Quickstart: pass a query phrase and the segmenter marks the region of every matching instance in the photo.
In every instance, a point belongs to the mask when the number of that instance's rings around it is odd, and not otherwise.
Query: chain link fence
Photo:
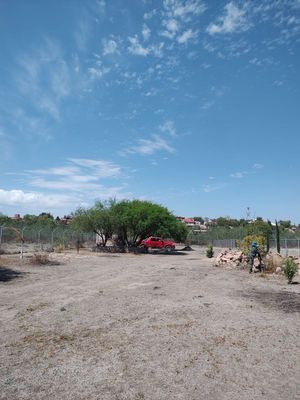
[[[0,226],[0,248],[2,252],[13,253],[17,253],[22,251],[26,252],[37,251],[51,251],[57,247],[68,248],[75,248],[79,243],[81,247],[94,247],[96,242],[96,237],[95,233],[86,233],[66,227],[57,227],[52,229],[46,228],[34,228],[26,226],[18,228],[7,226]]]
[[[51,251],[57,247],[67,248],[75,248],[79,242],[81,247],[92,248],[96,246],[96,233],[86,233],[76,230],[74,230],[67,226],[58,226],[51,229],[46,227],[40,228],[26,226],[19,228],[8,226],[0,226],[0,249],[2,252],[13,253],[39,251]],[[188,236],[188,243],[191,245],[196,245],[204,247],[211,245],[216,248],[236,248],[238,239],[219,239],[198,234]],[[281,254],[285,256],[291,255],[296,256],[300,256],[300,238],[282,238],[280,241]],[[277,243],[275,239],[270,239],[270,250],[277,251]]]
[[[190,245],[206,246],[206,247],[211,245],[216,248],[238,248],[238,243],[243,237],[223,239],[225,238],[219,239],[213,236],[212,231],[208,236],[207,232],[202,234],[190,232],[187,239]],[[296,256],[300,256],[300,238],[280,238],[280,244],[281,254],[285,256],[290,256],[288,255]],[[270,250],[276,252],[277,250],[277,242],[275,238],[269,239]]]

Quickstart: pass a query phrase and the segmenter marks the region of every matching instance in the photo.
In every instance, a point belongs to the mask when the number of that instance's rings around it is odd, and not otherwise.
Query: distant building
[[[208,224],[206,222],[203,224],[202,225],[200,221],[198,221],[191,217],[185,217],[179,216],[175,218],[179,221],[180,221],[189,227],[194,228],[193,231],[201,231],[203,232],[207,230],[207,226]]]
[[[16,213],[18,214],[14,214],[13,218],[12,216],[11,219],[16,220],[22,220],[21,216],[19,215],[21,214]]]
[[[66,225],[70,223],[72,221],[73,217],[69,215],[64,215],[64,217],[59,220],[56,219],[56,220],[59,224],[63,224]]]

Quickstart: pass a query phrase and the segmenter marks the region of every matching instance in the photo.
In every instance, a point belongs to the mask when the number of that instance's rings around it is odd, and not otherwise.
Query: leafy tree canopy
[[[135,244],[149,236],[161,236],[165,238],[172,238],[177,241],[184,240],[187,234],[187,229],[184,224],[178,221],[172,213],[166,208],[148,201],[133,200],[131,201],[125,200],[113,205],[112,210],[114,216],[116,232],[121,240],[126,244]]]
[[[166,208],[148,201],[132,200],[125,200],[118,202],[112,200],[108,202],[97,202],[94,207],[88,209],[80,208],[74,214],[72,226],[83,231],[94,231],[101,237],[103,245],[115,234],[124,245],[137,244],[142,240],[149,236],[161,236],[165,238],[172,238],[177,241],[184,240],[187,234],[187,229],[184,224],[176,220],[175,216]]]

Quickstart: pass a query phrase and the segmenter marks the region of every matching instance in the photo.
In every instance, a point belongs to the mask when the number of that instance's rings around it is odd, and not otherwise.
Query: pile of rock
[[[232,269],[233,268],[247,268],[247,257],[240,250],[230,249],[222,249],[215,259],[215,265],[224,267]],[[266,271],[270,273],[274,273],[278,274],[282,273],[282,263],[284,258],[281,254],[277,253],[270,252],[263,257],[263,261]],[[295,261],[298,266],[298,272],[300,276],[300,257],[288,256]],[[259,260],[255,257],[254,264],[254,268],[259,267]]]
[[[246,258],[240,250],[224,249],[217,256],[215,260],[217,266],[226,266],[231,268],[234,267],[238,267],[242,266],[246,264]]]

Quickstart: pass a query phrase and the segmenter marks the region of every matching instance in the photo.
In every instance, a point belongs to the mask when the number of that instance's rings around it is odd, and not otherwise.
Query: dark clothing
[[[256,256],[257,257],[258,257],[259,262],[261,263],[262,260],[261,255],[258,248],[256,247],[251,247],[248,257],[249,272],[252,272],[254,261]]]

